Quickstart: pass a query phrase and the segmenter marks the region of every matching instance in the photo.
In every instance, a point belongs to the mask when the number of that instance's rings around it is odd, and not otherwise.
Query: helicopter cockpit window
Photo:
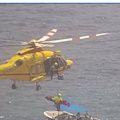
[[[19,60],[15,61],[14,66],[19,66],[23,64],[23,62],[20,58]]]

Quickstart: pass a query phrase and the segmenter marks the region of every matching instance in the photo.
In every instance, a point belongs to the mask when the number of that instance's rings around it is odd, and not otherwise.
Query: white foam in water
[[[0,119],[3,119],[4,117],[5,116],[0,116]]]
[[[120,94],[117,94],[117,96],[120,96]]]
[[[11,104],[13,102],[9,101],[8,103]]]
[[[9,117],[12,117],[12,115],[9,115]]]

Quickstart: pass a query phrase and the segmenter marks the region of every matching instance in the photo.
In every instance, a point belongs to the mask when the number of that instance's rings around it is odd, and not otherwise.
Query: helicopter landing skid
[[[15,80],[14,82],[11,87],[13,88],[11,89],[16,89],[17,88]]]
[[[64,80],[64,74],[58,76],[58,80]]]
[[[36,91],[40,91],[38,90],[42,89],[40,85],[39,86],[37,81],[36,83]]]

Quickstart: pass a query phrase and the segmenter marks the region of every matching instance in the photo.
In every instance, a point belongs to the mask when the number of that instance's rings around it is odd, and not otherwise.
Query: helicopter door
[[[45,74],[44,64],[42,63],[35,63],[37,64],[32,64],[29,69],[30,71],[30,75],[32,78],[38,76],[44,76]]]
[[[50,74],[50,70],[52,63],[51,62],[52,60],[50,59],[52,58],[48,59],[44,61],[45,71],[48,76]]]

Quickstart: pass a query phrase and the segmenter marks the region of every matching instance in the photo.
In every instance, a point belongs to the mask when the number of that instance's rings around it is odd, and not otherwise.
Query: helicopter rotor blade
[[[9,40],[0,40],[3,44],[4,46],[21,46],[28,45],[28,42],[23,42],[15,41],[11,40],[13,41]],[[6,44],[4,44],[4,43],[5,43]]]
[[[38,47],[43,47],[41,48],[45,47],[43,48],[48,47],[53,47],[55,45],[51,44],[42,44],[36,43],[37,48]]]
[[[41,42],[45,41],[54,35],[57,31],[57,29],[52,29],[51,31],[44,36],[38,40],[37,41],[37,42]]]
[[[21,45],[28,45],[30,43],[26,42],[21,42]]]
[[[8,44],[4,45],[0,45],[0,47],[14,47],[12,46],[16,47],[20,46],[24,46],[26,45],[16,44]]]
[[[74,41],[84,39],[92,38],[101,36],[110,34],[108,33],[99,33],[101,34],[97,34],[86,36],[84,36],[72,38],[62,39],[58,40],[46,41],[40,42],[43,43],[59,43],[63,42]]]
[[[22,42],[10,40],[0,40],[0,42],[5,43],[12,43],[10,44],[6,44],[9,45],[17,45],[15,44],[20,45],[26,45],[28,43],[26,42]]]

